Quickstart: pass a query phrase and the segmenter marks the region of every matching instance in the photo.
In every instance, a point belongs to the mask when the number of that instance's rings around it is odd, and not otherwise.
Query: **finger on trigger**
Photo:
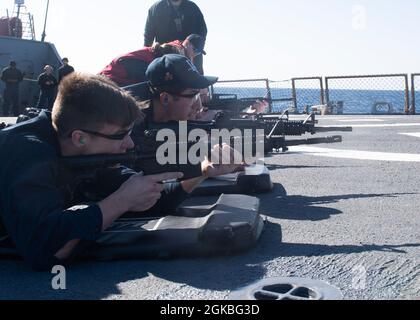
[[[165,188],[164,184],[159,183],[155,183],[157,184],[154,184],[154,187],[152,191],[155,192],[159,192],[159,193],[163,192],[164,188]]]

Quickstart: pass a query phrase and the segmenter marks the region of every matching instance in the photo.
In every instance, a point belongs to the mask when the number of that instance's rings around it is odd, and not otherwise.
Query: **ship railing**
[[[344,101],[347,109],[351,111],[350,113],[363,114],[363,113],[380,114],[410,114],[409,89],[409,79],[408,74],[382,74],[380,75],[367,75],[345,76],[325,77],[325,92],[327,104],[335,100]]]
[[[278,112],[288,109],[293,112],[300,113],[308,112],[312,110],[333,114],[416,114],[416,103],[419,99],[420,81],[420,73],[411,74],[411,89],[410,87],[410,74],[390,74],[335,76],[324,77],[320,76],[294,78],[280,81],[264,79],[225,80],[217,82],[211,89],[211,94],[227,95],[234,94],[239,98],[248,98],[255,97],[266,98],[270,103],[270,112]]]

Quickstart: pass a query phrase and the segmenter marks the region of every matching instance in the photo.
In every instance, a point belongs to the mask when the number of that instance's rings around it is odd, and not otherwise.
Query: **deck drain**
[[[342,294],[339,289],[323,281],[301,278],[273,278],[262,280],[248,286],[232,292],[228,300],[306,300],[342,300],[343,298]]]

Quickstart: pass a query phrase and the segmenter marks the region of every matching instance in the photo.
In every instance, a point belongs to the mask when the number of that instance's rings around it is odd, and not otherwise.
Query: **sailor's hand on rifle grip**
[[[217,145],[215,146],[212,151],[211,159],[206,159],[202,164],[202,168],[203,174],[206,178],[210,178],[219,176],[243,170],[243,158],[242,154],[237,151],[226,144],[221,145],[223,146]]]
[[[161,174],[146,176],[139,174],[134,175],[126,182],[122,185],[118,191],[122,196],[124,201],[126,201],[128,207],[128,211],[137,212],[143,212],[153,207],[160,198],[161,194],[164,189],[164,186],[162,182],[170,180],[182,178],[183,174],[181,173],[165,173]]]
[[[212,121],[216,119],[217,114],[221,112],[220,110],[209,110],[205,108],[204,108],[201,112],[197,114],[194,120],[201,121]]]
[[[249,108],[246,112],[246,113],[255,115],[256,114],[261,114],[266,112],[269,105],[267,101],[263,100],[264,101],[258,100],[256,100]]]

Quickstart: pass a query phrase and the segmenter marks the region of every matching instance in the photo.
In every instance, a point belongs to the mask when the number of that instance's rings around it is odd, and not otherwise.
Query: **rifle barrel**
[[[331,126],[323,126],[319,127],[315,126],[315,132],[319,133],[324,132],[352,132],[353,130],[353,128],[351,127],[341,127],[335,126],[337,127]]]
[[[324,144],[338,143],[342,142],[342,136],[332,136],[328,137],[324,137],[314,138],[303,139],[291,140],[285,141],[285,147],[296,146],[301,145],[322,144],[326,143]]]

